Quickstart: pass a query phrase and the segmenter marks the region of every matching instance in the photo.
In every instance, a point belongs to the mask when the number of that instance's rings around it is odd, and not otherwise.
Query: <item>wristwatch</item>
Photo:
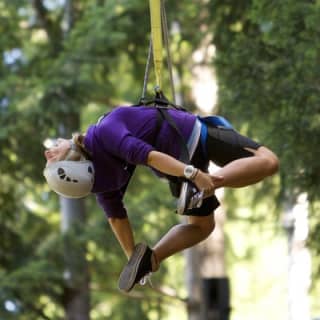
[[[190,165],[186,165],[184,169],[184,177],[187,179],[192,179],[194,178],[196,174],[198,169],[197,170],[194,166]]]

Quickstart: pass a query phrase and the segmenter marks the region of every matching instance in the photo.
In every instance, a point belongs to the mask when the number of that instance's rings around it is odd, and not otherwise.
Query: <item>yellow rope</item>
[[[163,61],[162,50],[163,46],[162,41],[162,34],[161,11],[161,0],[150,0],[150,5],[151,27],[151,33],[153,49],[153,55],[155,71],[157,90],[161,91],[162,87],[162,65]]]

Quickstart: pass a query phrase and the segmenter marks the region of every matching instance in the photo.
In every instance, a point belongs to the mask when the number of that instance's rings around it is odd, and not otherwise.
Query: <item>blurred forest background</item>
[[[0,76],[0,318],[26,320],[61,319],[84,307],[83,315],[72,319],[113,320],[142,319],[191,319],[190,299],[197,294],[188,287],[187,276],[191,259],[182,254],[168,259],[153,279],[157,291],[146,288],[135,290],[130,298],[117,291],[117,278],[125,261],[125,257],[111,232],[104,215],[91,196],[77,203],[80,209],[67,229],[61,215],[64,202],[49,190],[42,175],[44,165],[43,142],[48,137],[65,136],[75,131],[81,131],[115,106],[136,103],[140,98],[150,35],[149,2],[140,0],[0,0],[0,47],[1,53]],[[311,271],[309,291],[310,319],[320,315],[320,258],[320,202],[320,147],[320,0],[208,0],[190,1],[165,1],[170,35],[170,46],[177,92],[185,107],[198,113],[218,113],[228,118],[239,131],[267,145],[277,153],[281,161],[280,174],[258,185],[240,190],[226,190],[223,197],[224,221],[224,273],[231,279],[231,320],[297,319],[288,315],[290,279],[290,257],[295,244],[300,248],[307,246],[311,253],[312,267],[301,276],[307,277]],[[152,244],[173,224],[179,222],[167,185],[158,181],[144,168],[139,168],[130,186],[126,202],[137,240]],[[299,220],[293,209],[301,202],[308,212],[307,236],[294,240],[295,222]],[[81,307],[70,310],[70,301],[80,295]],[[209,91],[201,91],[201,85],[208,78],[217,82],[209,84]],[[191,268],[192,274],[201,273],[201,259]],[[165,72],[164,92],[170,94],[168,76]],[[152,93],[154,81],[151,77],[148,89]],[[208,104],[206,110],[199,108],[201,101]],[[214,110],[215,84],[218,89]],[[214,269],[215,257],[210,262]]]

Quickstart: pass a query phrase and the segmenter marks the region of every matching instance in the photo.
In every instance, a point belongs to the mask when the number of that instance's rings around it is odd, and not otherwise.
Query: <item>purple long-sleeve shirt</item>
[[[181,142],[175,130],[164,120],[163,123],[157,135],[157,117],[158,111],[152,107],[141,107],[119,107],[115,109],[96,124],[89,127],[86,134],[84,143],[86,148],[91,153],[93,163],[95,170],[95,180],[92,192],[96,194],[97,201],[103,209],[108,217],[126,218],[127,214],[123,201],[124,193],[131,176],[130,172],[127,170],[128,164],[137,165],[147,165],[147,159],[150,151],[155,150],[168,154],[176,158],[180,156],[180,148]],[[187,142],[191,133],[197,117],[185,111],[173,110],[170,109],[169,112],[176,125]]]

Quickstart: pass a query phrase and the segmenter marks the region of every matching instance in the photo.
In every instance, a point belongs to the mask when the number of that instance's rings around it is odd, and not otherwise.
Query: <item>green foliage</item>
[[[250,126],[250,133],[272,147],[280,155],[282,172],[282,180],[286,188],[300,192],[307,191],[311,198],[317,197],[318,166],[316,162],[318,151],[316,147],[320,127],[316,117],[319,112],[319,96],[316,84],[319,78],[319,71],[316,67],[319,56],[320,48],[318,42],[314,40],[320,38],[320,30],[315,18],[319,16],[319,6],[313,2],[283,1],[279,2],[261,1],[252,1],[251,6],[242,11],[241,17],[235,17],[235,21],[218,25],[216,39],[219,51],[216,61],[220,84],[220,105],[222,112],[231,118],[233,122],[242,126],[253,120],[262,125]],[[232,28],[236,22],[239,26],[239,30]]]
[[[14,307],[12,315],[14,319],[20,313],[25,315],[21,319],[35,318],[42,313],[40,297],[47,296],[52,299],[57,300],[62,288],[62,272],[61,246],[57,237],[52,234],[48,237],[48,233],[52,232],[52,227],[47,220],[28,210],[23,202],[17,199],[15,201],[9,200],[17,194],[14,189],[8,189],[8,194],[0,193],[2,205],[0,224],[1,236],[0,273],[0,315],[4,318],[9,318],[10,313],[3,308],[7,302],[13,303]],[[48,241],[52,243],[48,247]]]
[[[42,142],[45,138],[69,134],[73,131],[82,130],[118,103],[136,103],[141,93],[149,39],[149,10],[147,1],[111,0],[73,1],[70,25],[66,24],[66,8],[62,5],[50,6],[44,1],[12,1],[0,1],[0,49],[2,60],[0,66],[1,81],[0,86],[0,244],[0,317],[8,319],[63,319],[63,295],[68,284],[63,277],[65,257],[63,253],[66,243],[84,250],[89,264],[92,292],[92,319],[153,319],[156,315],[165,317],[167,300],[155,295],[146,300],[125,298],[116,291],[117,277],[125,261],[125,257],[107,225],[105,217],[92,199],[87,200],[88,219],[85,226],[77,226],[66,235],[60,235],[58,198],[48,190],[43,181],[42,170],[44,163]],[[199,2],[185,1],[166,2],[169,23],[173,21],[180,27],[170,37],[172,58],[175,72],[181,81],[179,89],[187,106],[193,109],[194,103],[190,94],[191,69],[195,65],[191,54],[211,36],[217,48],[217,56],[214,62],[219,80],[219,108],[242,132],[262,141],[275,150],[281,160],[280,177],[254,189],[253,193],[242,195],[247,206],[253,206],[256,212],[242,220],[244,233],[249,223],[264,221],[266,209],[275,208],[273,201],[279,194],[307,192],[314,208],[318,207],[319,163],[319,86],[319,1],[269,1],[265,0],[235,1],[212,0]],[[125,200],[138,242],[143,239],[152,244],[173,224],[178,221],[166,185],[158,181],[143,169],[138,169]],[[311,243],[318,252],[319,209],[313,212]],[[230,210],[238,200],[231,194],[227,197],[230,216],[239,222],[240,210]],[[170,282],[172,270],[165,265],[155,280]],[[241,256],[230,249],[231,259],[245,259],[253,256],[253,248],[247,248]],[[164,73],[164,92],[169,92],[168,73]],[[11,313],[4,306],[9,300],[15,305]],[[151,93],[154,79],[151,73],[148,89]],[[182,270],[180,257],[175,257],[177,265]],[[146,291],[139,291],[144,299]]]
[[[126,102],[136,102],[141,92],[149,38],[149,9],[146,1],[78,1],[73,3],[71,24],[66,28],[65,9],[62,5],[45,6],[45,1],[7,1],[1,4],[1,56],[6,58],[1,61],[0,71],[3,79],[0,85],[0,158],[1,177],[0,202],[1,206],[0,235],[1,244],[0,261],[0,317],[8,319],[62,319],[64,315],[65,294],[73,286],[65,276],[65,262],[82,273],[71,279],[73,284],[85,276],[82,261],[77,254],[85,252],[90,271],[91,295],[91,316],[93,320],[109,317],[113,319],[148,319],[150,315],[165,315],[165,305],[168,301],[155,294],[148,299],[132,300],[121,295],[117,290],[117,279],[126,259],[94,199],[88,199],[86,205],[89,213],[86,225],[77,225],[65,235],[60,234],[60,216],[57,196],[49,192],[42,175],[44,163],[42,142],[46,137],[67,136],[70,132],[84,129],[115,104]],[[135,179],[131,184],[126,200],[138,241],[144,240],[152,244],[177,220],[166,184],[156,184],[156,179],[144,171],[137,170]],[[160,283],[167,273],[165,265],[155,279]],[[66,248],[73,248],[72,252],[65,254]],[[147,294],[142,290],[141,298]]]
[[[319,1],[270,1],[258,0],[230,2],[216,0],[211,2],[215,17],[211,27],[215,34],[214,42],[217,46],[217,56],[214,62],[219,82],[219,111],[232,121],[234,125],[244,133],[264,143],[277,153],[281,161],[280,176],[280,191],[276,183],[272,186],[281,196],[271,198],[280,200],[280,205],[288,195],[293,196],[306,192],[312,208],[318,207],[319,199],[319,150],[318,143],[320,131],[319,113],[320,99],[318,86],[320,75],[318,66],[320,54],[320,30],[318,22],[320,15]],[[319,210],[312,210],[310,219],[311,235],[309,244],[313,249],[313,257],[315,280],[319,274],[319,262],[317,258],[319,250]],[[275,193],[265,192],[265,196],[258,201],[270,201],[270,196]],[[233,202],[235,208],[240,204]]]
[[[74,1],[72,25],[67,29],[63,29],[65,8],[61,6],[45,7],[43,1],[7,1],[1,4],[1,56],[6,58],[1,61],[0,70],[3,80],[0,85],[0,158],[1,176],[0,203],[1,207],[0,232],[1,247],[0,256],[0,317],[8,319],[62,319],[66,289],[69,285],[65,278],[64,264],[67,259],[73,263],[75,268],[82,270],[77,252],[85,251],[90,271],[92,291],[92,319],[99,319],[109,316],[115,319],[125,319],[132,318],[147,319],[150,309],[160,313],[163,307],[154,306],[153,299],[146,302],[124,299],[116,290],[118,276],[126,260],[124,255],[106,223],[104,215],[92,199],[86,201],[89,214],[86,225],[77,225],[65,235],[60,234],[57,196],[47,191],[42,174],[44,163],[42,142],[47,136],[67,135],[71,132],[85,127],[122,98],[135,102],[141,91],[147,49],[149,25],[148,5],[143,1]],[[147,239],[151,243],[165,231],[174,217],[160,196],[164,187],[160,184],[160,191],[152,195],[138,192],[135,181],[127,197],[129,210],[137,231],[137,239]],[[137,175],[143,186],[152,191],[155,180],[143,171]],[[161,213],[161,223],[156,224],[157,206]],[[67,257],[64,253],[66,247],[75,249]],[[158,281],[165,275],[164,267]]]

